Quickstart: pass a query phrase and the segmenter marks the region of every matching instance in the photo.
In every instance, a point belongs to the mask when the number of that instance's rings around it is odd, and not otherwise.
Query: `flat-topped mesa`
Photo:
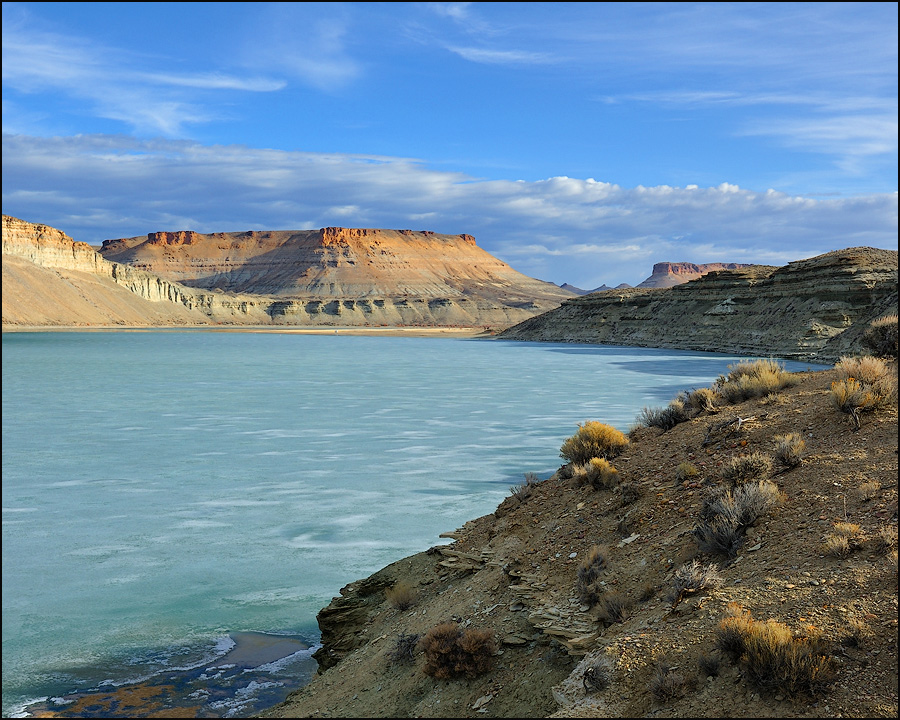
[[[716,272],[724,270],[737,270],[749,267],[752,265],[735,263],[715,263],[697,264],[686,262],[660,262],[653,265],[651,276],[638,285],[639,288],[658,287],[670,287],[697,279],[711,272]]]
[[[414,238],[412,237],[419,236],[423,239],[432,239],[450,241],[460,240],[469,245],[477,246],[475,238],[469,234],[449,235],[438,234],[434,231],[425,230],[415,231],[408,229],[392,230],[365,228],[347,228],[334,226],[319,229],[319,235],[323,245],[343,241],[366,238],[373,239],[386,238],[397,235]]]
[[[181,231],[167,232],[169,231],[148,233],[147,238],[147,243],[158,245],[179,245],[192,244],[199,237],[196,232],[188,230],[189,231]],[[108,241],[104,241],[103,246],[105,247]]]
[[[466,300],[511,308],[528,315],[555,306],[573,294],[550,283],[527,277],[478,246],[471,235],[421,231],[327,226],[319,229],[203,234],[160,234],[105,242],[99,252],[106,258],[151,272],[169,280],[204,289],[308,300],[411,298]],[[165,241],[150,242],[156,236]]]

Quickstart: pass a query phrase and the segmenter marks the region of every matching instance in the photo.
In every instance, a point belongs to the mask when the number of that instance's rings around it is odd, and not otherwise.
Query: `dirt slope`
[[[726,406],[667,430],[643,427],[633,432],[631,446],[613,462],[623,482],[615,490],[599,490],[555,477],[533,486],[527,499],[507,498],[496,511],[452,532],[453,542],[403,560],[347,587],[319,616],[325,647],[317,656],[327,669],[267,717],[897,717],[897,408],[864,415],[860,430],[852,432],[847,416],[832,408],[829,391],[837,371],[803,373],[798,384],[766,398]],[[783,622],[798,636],[822,633],[836,670],[835,679],[814,695],[762,689],[750,680],[745,667],[723,656],[716,676],[700,672],[700,660],[718,657],[715,634],[729,602],[737,602],[757,619]],[[783,502],[750,526],[734,561],[700,554],[693,531],[708,489],[721,483],[730,459],[756,451],[773,454],[776,435],[801,433],[807,445],[803,463],[790,470],[776,464],[770,476],[783,493]],[[492,632],[499,646],[491,671],[470,679],[437,679],[423,673],[425,659],[420,647],[406,663],[391,658],[401,634],[422,634],[445,620]],[[594,545],[606,546],[609,563],[601,578],[629,607],[622,622],[603,622],[575,596],[577,566]],[[676,606],[667,598],[676,572],[692,559],[715,563],[724,581],[721,587],[690,595]],[[829,556],[823,543],[839,521],[859,524],[858,549],[845,558]],[[659,661],[667,661],[685,681],[672,698],[663,699],[651,689]],[[602,661],[610,669],[610,685],[604,690],[586,690],[585,669]],[[414,604],[404,611],[386,599],[385,589],[406,581],[414,589]],[[694,463],[700,475],[682,483],[675,476],[681,462]],[[623,487],[636,488],[639,498],[625,497]],[[893,537],[892,551],[881,540]]]

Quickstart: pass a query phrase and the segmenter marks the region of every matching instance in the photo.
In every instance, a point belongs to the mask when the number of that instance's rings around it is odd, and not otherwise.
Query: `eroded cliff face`
[[[851,248],[791,263],[784,267],[754,266],[733,270],[712,271],[698,279],[667,289],[632,288],[573,298],[556,309],[530,319],[499,334],[503,339],[595,343],[671,348],[790,358],[831,363],[854,347],[868,322],[884,314],[897,312],[897,252],[870,248]]]
[[[190,324],[392,326],[427,326],[506,327],[557,305],[572,294],[519,273],[477,247],[471,235],[447,236],[424,232],[335,228],[297,232],[257,232],[204,235],[189,231],[151,233],[147,237],[106,241],[101,254],[56,229],[3,215],[4,296],[2,321],[8,325],[147,325]]]
[[[316,230],[201,234],[195,233],[152,233],[145,237],[105,241],[100,251],[102,256],[192,287],[286,298],[325,301],[400,298],[457,301],[468,297],[482,301],[478,307],[466,306],[464,313],[483,312],[488,302],[521,310],[530,302],[534,311],[551,308],[573,294],[556,286],[525,276],[478,247],[471,235],[446,235],[423,231],[328,227]],[[396,310],[402,316],[406,311],[401,307]],[[303,307],[295,304],[292,313]]]

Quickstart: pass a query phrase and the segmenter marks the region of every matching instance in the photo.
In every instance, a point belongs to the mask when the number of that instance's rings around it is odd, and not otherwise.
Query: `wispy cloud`
[[[505,50],[482,48],[448,46],[447,49],[465,59],[474,62],[489,64],[515,65],[522,64],[544,64],[558,62],[556,58],[546,53],[512,50]]]
[[[272,92],[284,88],[284,81],[265,77],[242,77],[219,72],[181,73],[141,70],[142,58],[131,52],[110,47],[102,47],[81,38],[34,30],[20,23],[3,23],[2,72],[4,87],[28,94],[40,92],[89,103],[92,112],[101,117],[118,121],[139,132],[176,136],[184,134],[186,126],[209,121],[217,117],[214,102],[204,103],[197,95],[186,91],[212,91]],[[17,104],[9,103],[10,118],[4,110],[4,127],[16,126]]]
[[[595,180],[558,177],[537,181],[481,181],[463,174],[435,171],[416,159],[368,155],[319,154],[229,146],[205,146],[185,141],[140,141],[120,136],[86,136],[48,139],[5,135],[3,141],[3,212],[58,227],[78,239],[94,243],[110,238],[139,235],[156,230],[192,229],[203,232],[255,229],[298,229],[327,226],[407,228],[474,234],[481,246],[530,276],[587,287],[641,282],[656,261],[783,263],[853,245],[897,248],[897,194],[815,199],[775,192],[756,193],[726,182],[714,187],[641,186],[630,188]]]

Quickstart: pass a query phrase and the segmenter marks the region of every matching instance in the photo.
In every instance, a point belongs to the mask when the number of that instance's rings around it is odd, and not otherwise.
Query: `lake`
[[[42,698],[65,705],[65,695],[184,671],[205,711],[220,716],[243,715],[278,701],[307,680],[315,665],[310,656],[319,638],[315,615],[343,586],[401,558],[442,542],[438,535],[492,511],[529,472],[546,479],[560,466],[559,447],[585,420],[600,420],[627,432],[643,407],[663,406],[681,390],[710,385],[738,356],[607,346],[528,343],[475,339],[156,330],[152,331],[4,333],[2,338],[3,716],[23,715],[25,705]],[[242,666],[234,653],[261,638],[283,647],[277,663],[261,654]],[[804,370],[809,364],[785,363],[788,370]]]

